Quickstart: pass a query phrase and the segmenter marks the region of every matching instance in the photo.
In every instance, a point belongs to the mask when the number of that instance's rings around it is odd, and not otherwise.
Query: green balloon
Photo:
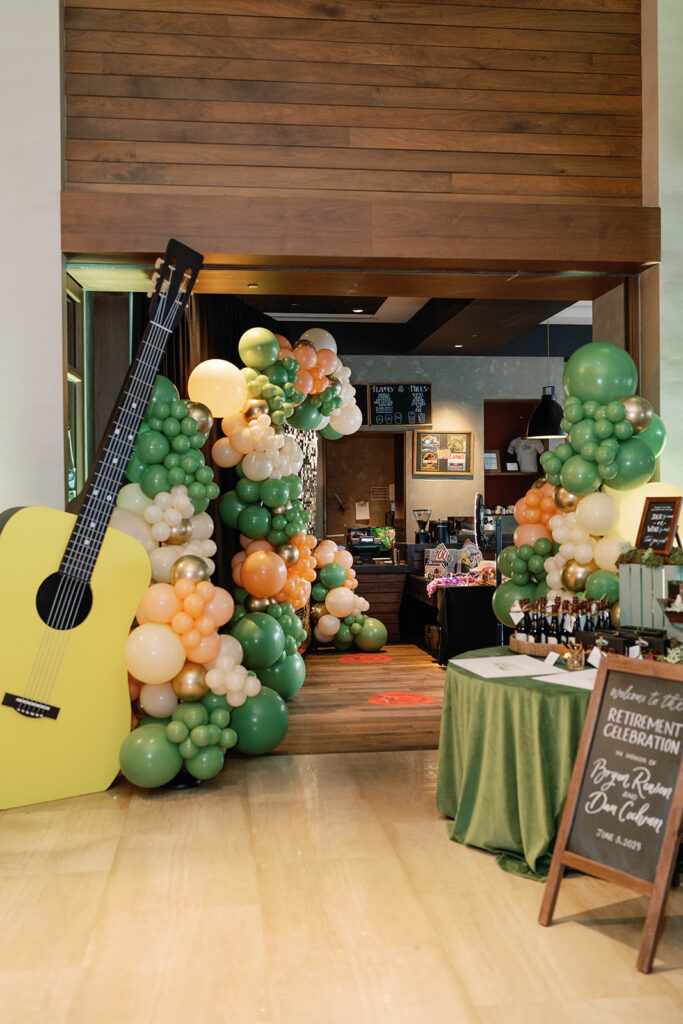
[[[514,624],[510,616],[510,608],[515,601],[521,602],[534,600],[536,584],[517,585],[509,579],[496,588],[492,600],[492,608],[497,618],[506,625],[512,627]]]
[[[527,561],[519,557],[517,557],[511,560],[511,566],[512,574],[521,574],[527,572]]]
[[[595,438],[600,442],[612,437],[619,425],[611,422],[609,419],[604,418],[595,422]]]
[[[277,362],[279,355],[279,342],[273,333],[266,328],[256,327],[248,330],[241,337],[238,344],[239,355],[245,365],[253,369],[263,370]]]
[[[225,493],[219,502],[218,509],[219,516],[224,523],[231,528],[236,529],[240,513],[248,506],[245,502],[241,500],[235,489]]]
[[[629,439],[634,433],[633,425],[629,420],[625,419],[614,424],[614,435],[618,440],[623,441]]]
[[[610,487],[620,490],[629,490],[637,488],[648,482],[651,478],[655,469],[655,457],[651,448],[637,436],[629,439],[621,443],[615,459],[617,474],[609,482]]]
[[[170,482],[167,469],[160,465],[153,465],[145,468],[140,477],[139,484],[141,489],[146,496],[153,499],[157,493],[170,491]]]
[[[517,556],[517,549],[513,544],[502,549],[498,558],[498,568],[503,576],[510,577],[512,570],[512,562]]]
[[[292,697],[303,685],[306,673],[304,658],[298,653],[293,653],[280,662],[267,668],[259,670],[258,675],[263,685],[269,687],[286,700]]]
[[[517,549],[517,555],[519,559],[526,563],[532,557],[534,553],[534,549],[531,545],[527,544],[521,544]],[[523,570],[516,570],[519,571],[525,571]]]
[[[260,499],[264,504],[270,508],[277,508],[286,505],[290,498],[290,492],[287,482],[283,479],[267,479],[258,485]]]
[[[177,389],[170,379],[160,374],[156,376],[152,391],[148,408],[148,414],[156,405],[168,403],[171,406],[179,401],[179,394]],[[185,413],[185,408],[183,408],[183,416]]]
[[[247,504],[258,502],[260,498],[260,490],[261,486],[259,482],[253,481],[246,477],[237,481],[235,490],[241,501]]]
[[[262,539],[266,537],[270,531],[271,527],[271,515],[267,508],[259,504],[249,504],[239,514],[237,520],[237,527],[242,534],[253,539]]]
[[[283,654],[285,645],[285,634],[278,620],[268,614],[260,612],[246,613],[229,631],[240,643],[244,652],[243,664],[249,669],[261,669],[269,667]]]
[[[320,603],[324,602],[326,596],[328,592],[328,588],[319,583],[315,583],[312,588],[311,595],[314,601]]]
[[[137,454],[134,449],[127,466],[125,475],[127,480],[134,483],[139,482],[142,473],[146,467],[145,465]]]
[[[656,458],[661,454],[666,444],[667,434],[665,426],[660,417],[655,413],[653,413],[652,420],[648,427],[643,431],[637,435],[638,439],[646,443],[651,450]]]
[[[573,353],[566,365],[563,379],[565,391],[569,395],[578,397],[583,401],[594,400],[602,404],[608,403],[621,397],[635,394],[638,380],[636,367],[632,358],[624,349],[612,344],[600,342],[591,342],[581,347]]]
[[[219,745],[209,745],[200,749],[196,755],[184,761],[186,769],[193,777],[204,780],[210,779],[218,775],[223,767],[224,761],[224,756]]]
[[[574,452],[580,452],[581,448],[587,443],[596,441],[595,421],[588,419],[584,419],[573,425],[569,433],[569,444]]]
[[[328,440],[335,440],[340,439],[343,435],[335,431],[329,424],[320,430],[320,435],[324,438]]]
[[[383,623],[379,620],[370,616],[366,616],[361,632],[353,637],[353,640],[359,649],[366,652],[372,652],[377,651],[386,644],[388,637],[387,629]]]
[[[149,430],[138,437],[135,445],[137,453],[143,463],[149,465],[162,463],[171,450],[169,441],[163,433],[155,430]]]
[[[281,387],[288,383],[289,379],[289,376],[286,368],[281,361],[278,361],[266,368],[265,373],[271,383]]]
[[[322,567],[319,572],[319,578],[321,583],[329,589],[342,587],[346,579],[346,569],[342,566],[333,562]]]
[[[549,539],[542,537],[537,540],[534,545],[534,550],[535,554],[545,557],[549,556],[552,550],[552,543]]]
[[[601,478],[594,463],[588,461],[579,455],[574,455],[563,465],[560,476],[561,485],[573,494],[582,496],[593,492],[599,489],[601,482]]]
[[[562,460],[553,453],[551,453],[550,458],[545,461],[544,468],[549,480],[551,476],[561,473],[563,463]]]
[[[565,462],[575,453],[571,445],[563,442],[554,449],[552,453],[548,453],[550,455],[560,459],[563,464]]]
[[[626,413],[625,407],[622,402],[615,400],[608,403],[605,411],[606,417],[614,423],[624,420]]]
[[[526,585],[530,579],[529,572],[525,570],[526,571],[520,572],[512,571],[511,578],[512,582],[519,586]]]
[[[320,409],[311,404],[307,398],[305,401],[295,408],[293,413],[288,420],[289,424],[296,429],[303,430],[314,430],[321,424],[322,416]]]
[[[534,592],[534,600],[540,599],[546,596],[551,588],[548,585],[544,579],[536,584]]]
[[[231,723],[238,737],[235,749],[242,753],[256,755],[265,754],[279,744],[286,734],[289,723],[289,714],[285,703],[281,696],[269,687],[264,686],[256,696],[247,698],[243,705],[233,710]]]
[[[123,742],[119,755],[120,767],[125,777],[133,784],[145,788],[154,788],[165,784],[175,777],[182,766],[182,758],[178,750],[178,746],[167,738],[165,725],[157,722],[135,730],[129,734]]]
[[[586,584],[585,592],[588,599],[593,600],[606,600],[613,603],[619,599],[619,577],[617,573],[605,570],[597,570],[589,575]]]
[[[538,578],[545,570],[545,559],[543,556],[534,554],[529,560],[528,565],[528,571]]]

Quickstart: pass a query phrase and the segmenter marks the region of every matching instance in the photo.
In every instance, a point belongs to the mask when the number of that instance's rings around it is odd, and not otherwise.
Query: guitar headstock
[[[150,319],[154,320],[157,315],[167,330],[172,331],[181,320],[194,284],[203,263],[202,255],[174,239],[169,239],[164,257],[156,261],[156,272],[153,276],[154,289],[150,292]]]

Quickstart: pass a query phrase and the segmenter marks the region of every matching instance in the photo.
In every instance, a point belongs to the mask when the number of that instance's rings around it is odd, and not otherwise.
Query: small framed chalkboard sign
[[[651,549],[656,553],[669,555],[676,535],[682,500],[680,496],[670,497],[657,497],[646,497],[643,512],[637,536],[636,547],[640,549]]]
[[[667,896],[672,883],[683,826],[683,667],[662,662],[639,661],[612,655],[602,659],[591,698],[554,851],[539,918],[541,925],[550,926],[564,869],[570,867],[629,888],[650,899],[636,967],[646,973],[650,971],[662,925]]]

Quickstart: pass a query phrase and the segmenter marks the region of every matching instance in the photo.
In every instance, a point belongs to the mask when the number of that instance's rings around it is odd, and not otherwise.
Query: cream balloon
[[[207,512],[203,512],[196,515],[192,516],[191,520],[192,526],[192,535],[193,541],[205,541],[212,537],[214,529],[214,523],[212,518]]]
[[[242,463],[242,467],[245,477],[256,482],[260,482],[270,477],[273,469],[273,463],[268,457],[260,453],[251,452],[244,456]]]
[[[148,554],[157,548],[157,542],[154,538],[149,526],[140,516],[123,508],[115,507],[110,520],[111,527],[136,539],[143,547]]]
[[[668,497],[683,496],[683,489],[679,486],[673,484],[657,482],[651,482],[633,490],[621,491],[606,488],[606,492],[615,500],[618,507],[618,518],[611,533],[626,539],[634,547],[637,535],[646,497]]]
[[[349,435],[357,431],[362,426],[362,412],[356,403],[336,410],[330,415],[330,427],[342,435]]]
[[[629,543],[622,538],[613,536],[602,538],[595,543],[594,552],[594,559],[599,568],[609,571],[618,571],[616,560],[621,553],[629,549]]]
[[[142,682],[155,685],[169,682],[180,670],[185,662],[185,649],[179,638],[170,626],[156,623],[147,623],[132,630],[125,645],[125,660],[128,670],[134,678]]]
[[[145,712],[152,717],[162,718],[171,716],[178,704],[178,698],[171,683],[167,682],[159,685],[147,684],[143,685],[138,698],[140,705]]]
[[[353,614],[356,606],[356,597],[352,590],[342,586],[330,590],[325,597],[325,604],[327,611],[330,615],[340,619],[348,615]]]
[[[149,556],[152,569],[152,577],[155,582],[161,582],[168,583],[170,579],[170,572],[172,566],[178,558],[178,548],[175,546],[168,547],[162,546],[154,549]]]
[[[592,543],[582,543],[576,545],[573,556],[576,562],[582,565],[587,564],[593,560],[594,552],[594,548]]]
[[[337,345],[333,336],[327,331],[321,328],[310,328],[303,333],[300,337],[300,341],[307,341],[311,343],[316,350],[323,349],[328,349],[335,353],[337,352]]]
[[[125,510],[142,517],[145,509],[154,504],[153,500],[146,496],[141,489],[138,483],[130,483],[123,486],[117,495],[116,506],[121,509]]]
[[[318,629],[321,634],[331,637],[335,636],[339,630],[341,624],[339,618],[332,614],[323,614],[319,620],[317,626]]]
[[[227,417],[239,413],[248,397],[247,382],[238,368],[227,360],[211,359],[198,364],[192,371],[188,379],[187,390],[190,399],[206,406],[214,417]]]
[[[236,451],[232,446],[229,438],[224,437],[218,439],[213,445],[211,449],[211,456],[214,463],[220,467],[225,468],[235,467],[242,457],[241,453]]]
[[[576,513],[579,523],[591,534],[595,536],[603,536],[613,530],[618,520],[618,506],[614,499],[604,492],[597,492],[583,497],[577,507]]]

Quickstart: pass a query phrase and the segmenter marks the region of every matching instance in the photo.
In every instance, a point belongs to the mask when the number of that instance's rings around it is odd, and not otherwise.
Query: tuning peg
[[[152,287],[148,290],[147,295],[148,299],[152,297],[156,289],[156,284],[160,276],[156,271],[151,277],[151,281]]]
[[[163,259],[164,258],[160,257],[155,261],[155,269],[158,271],[162,267],[163,263]]]

